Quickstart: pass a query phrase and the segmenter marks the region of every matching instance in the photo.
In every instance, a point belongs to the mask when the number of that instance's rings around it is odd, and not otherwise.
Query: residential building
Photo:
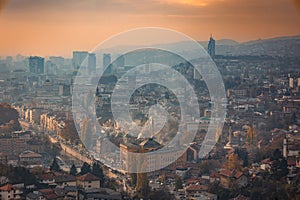
[[[86,190],[89,189],[96,188],[94,189],[100,188],[100,179],[94,175],[90,173],[89,173],[82,175],[78,177],[77,178],[77,186],[82,188]]]
[[[247,176],[244,175],[243,172],[236,170],[222,169],[224,170],[221,170],[219,174],[220,174],[220,182],[222,187],[229,189],[234,187],[236,188],[240,188],[245,186],[248,184],[248,180]]]
[[[21,165],[28,166],[42,166],[42,155],[34,152],[32,151],[27,150],[23,152],[19,155],[19,161]]]
[[[7,184],[1,187],[0,188],[0,199],[3,200],[10,200],[12,199],[17,200],[21,199],[21,196],[23,192],[21,190],[14,186],[10,184]]]

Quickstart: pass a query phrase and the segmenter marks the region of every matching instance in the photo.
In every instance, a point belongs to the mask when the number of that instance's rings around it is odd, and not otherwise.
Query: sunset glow
[[[129,29],[141,27],[161,27],[173,29],[184,33],[197,40],[207,40],[212,32],[216,39],[226,38],[241,41],[255,40],[261,38],[269,38],[286,35],[300,35],[300,15],[295,5],[296,0],[253,0],[249,1],[239,0],[137,0],[71,0],[54,0],[50,1],[44,0],[11,0],[6,3],[2,0],[0,4],[2,8],[0,16],[1,35],[0,40],[0,56],[20,53],[27,55],[38,54],[45,55],[60,54],[69,56],[74,49],[88,50],[94,48],[99,43],[113,35]]]

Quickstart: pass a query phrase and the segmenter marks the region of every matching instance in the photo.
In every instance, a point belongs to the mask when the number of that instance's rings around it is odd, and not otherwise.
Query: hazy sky
[[[229,38],[239,41],[243,41],[287,35],[300,35],[300,12],[295,5],[296,0],[260,0],[5,0],[0,0],[0,55],[14,55],[20,53],[26,55],[39,55],[43,56],[56,55],[71,56],[72,50],[91,50],[102,41],[113,35],[126,30],[134,28],[148,26],[163,27],[177,30],[197,40],[208,40],[211,32],[216,39]]]

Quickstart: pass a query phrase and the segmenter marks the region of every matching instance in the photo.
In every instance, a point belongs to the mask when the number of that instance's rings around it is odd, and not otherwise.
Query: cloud
[[[207,6],[212,3],[225,1],[223,0],[160,0],[163,2],[178,4],[193,6],[199,7],[203,7]]]

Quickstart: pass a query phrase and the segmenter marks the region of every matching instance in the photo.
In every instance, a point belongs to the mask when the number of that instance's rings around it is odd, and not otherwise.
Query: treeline
[[[17,111],[8,104],[8,103],[3,102],[1,103],[0,104],[0,132],[9,132],[14,131],[21,130],[21,128],[18,119],[19,115]]]
[[[11,183],[23,183],[26,185],[34,184],[36,181],[36,179],[34,175],[29,172],[29,170],[23,167],[16,167],[9,165],[0,164],[0,176],[4,176],[8,178]]]

